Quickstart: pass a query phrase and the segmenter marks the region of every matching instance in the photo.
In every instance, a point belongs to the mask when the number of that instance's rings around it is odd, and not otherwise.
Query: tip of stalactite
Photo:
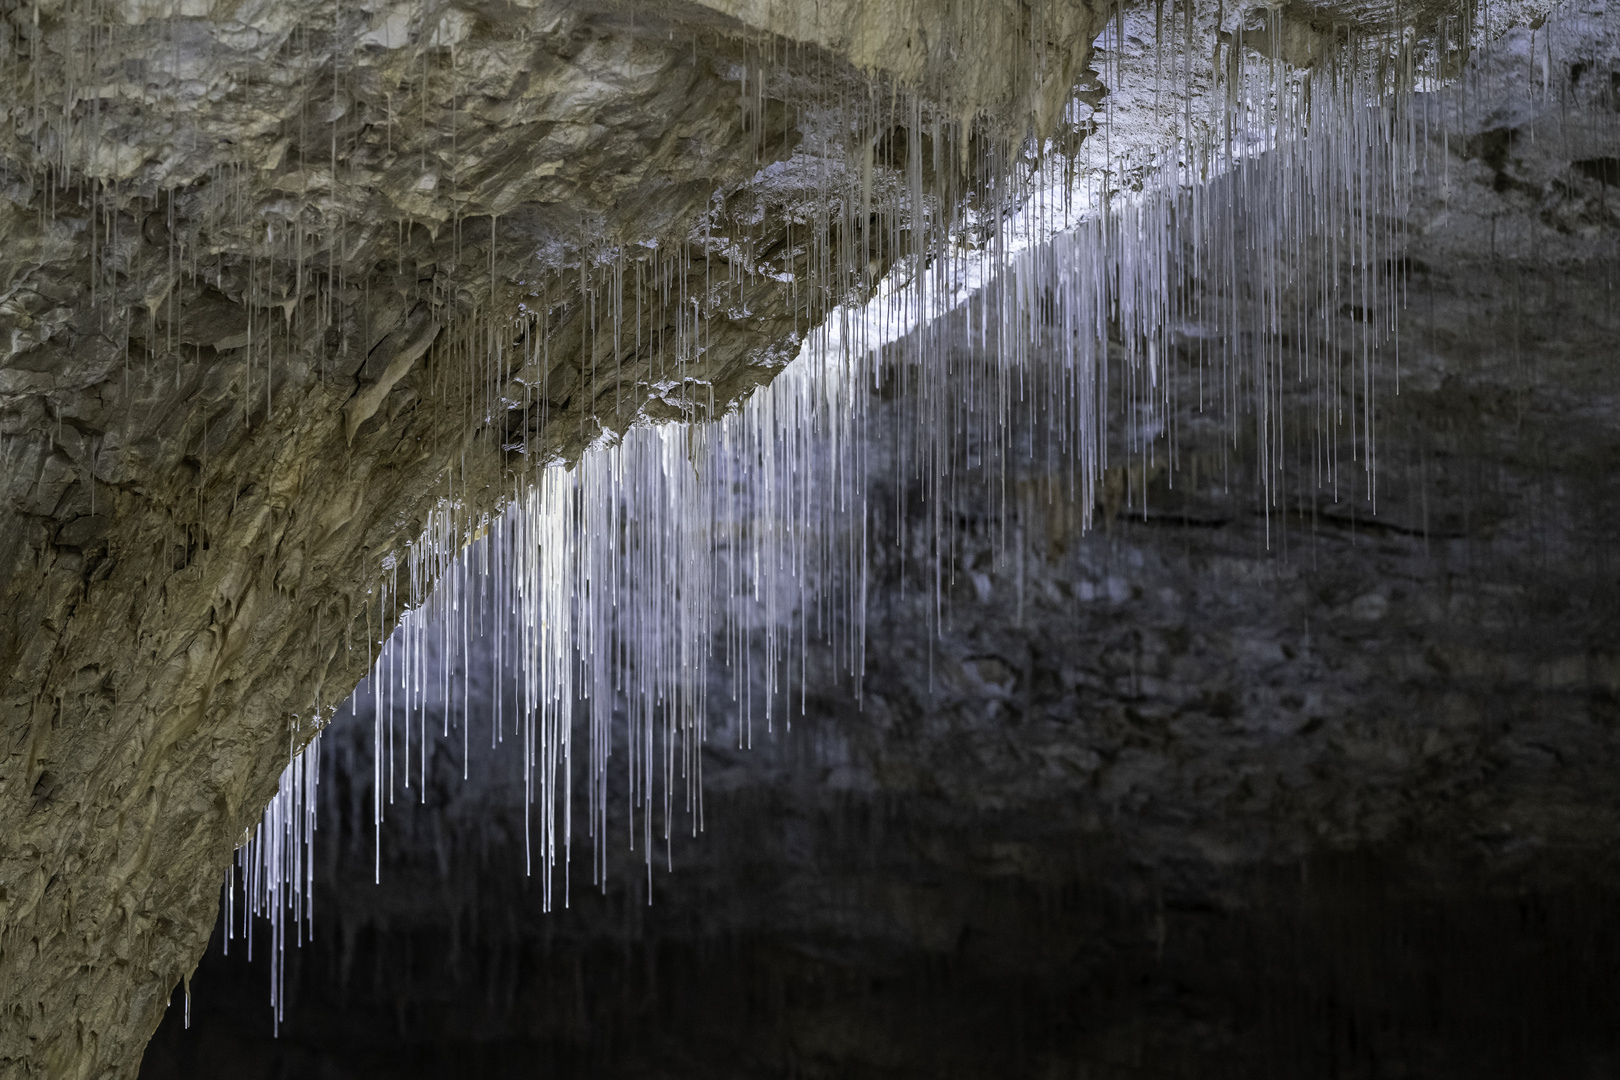
[[[375,413],[392,388],[428,350],[439,333],[440,323],[428,317],[390,358],[379,380],[359,389],[344,408],[346,444],[351,445],[360,426]]]

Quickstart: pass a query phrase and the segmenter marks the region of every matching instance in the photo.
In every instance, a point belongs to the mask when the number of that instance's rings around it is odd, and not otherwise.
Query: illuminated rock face
[[[443,496],[477,511],[494,507],[526,464],[508,448],[526,440],[537,456],[571,458],[603,430],[719,409],[772,375],[827,304],[870,287],[883,255],[843,277],[815,278],[815,260],[847,266],[825,177],[849,162],[848,106],[872,95],[860,67],[894,72],[959,117],[981,109],[1003,137],[1042,127],[1084,71],[1104,14],[1083,5],[982,5],[822,5],[812,26],[802,5],[503,5],[425,10],[401,6],[42,5],[8,23],[0,345],[0,733],[0,1071],[23,1076],[130,1076],[169,996],[203,952],[228,854],[263,806],[288,755],[366,670],[370,641],[394,618],[368,591]],[[1542,382],[1522,382],[1523,349],[1481,369],[1418,366],[1408,448],[1456,489],[1418,488],[1452,548],[1508,532],[1553,564],[1603,532],[1604,482],[1606,373],[1588,363],[1614,308],[1592,278],[1543,251],[1495,264],[1485,222],[1538,220],[1585,243],[1613,243],[1611,157],[1582,151],[1570,191],[1597,210],[1540,207],[1552,182],[1518,166],[1525,142],[1495,127],[1470,134],[1459,172],[1483,184],[1473,222],[1412,281],[1473,265],[1491,267],[1483,302],[1455,270],[1454,316],[1433,322],[1443,342],[1522,342],[1475,326],[1479,312],[1526,312],[1524,281],[1555,281],[1556,360]],[[1382,578],[1321,602],[1374,642],[1415,609]],[[1569,692],[1602,706],[1610,645],[1600,626],[1553,657]],[[996,647],[963,660],[971,701],[1015,701],[1024,660]],[[1525,478],[1502,430],[1470,426],[1478,413],[1520,426],[1543,417],[1546,487]],[[593,253],[648,241],[638,265],[674,290],[613,302],[613,268]],[[1518,646],[1467,641],[1426,661],[1438,672],[1496,668]],[[1517,594],[1486,590],[1476,606],[1420,604],[1424,625],[1524,610]],[[1123,778],[1137,756],[1061,738],[1048,749],[1083,773],[1114,752]],[[872,766],[878,790],[948,785],[925,769]],[[981,158],[953,151],[962,175],[930,177],[944,198],[972,187]],[[1580,569],[1554,592],[1597,605],[1607,579]],[[1394,781],[1366,796],[1375,822],[1398,821]],[[954,784],[996,800],[996,768],[974,781],[964,762]],[[1231,694],[1207,669],[1170,695]],[[1331,687],[1342,703],[1380,679],[1373,667]],[[1111,598],[1119,573],[1066,583]],[[1412,595],[1442,588],[1440,571],[1419,569]],[[1279,823],[1294,854],[1315,826]],[[685,364],[669,379],[653,331]],[[909,754],[954,753],[925,734]],[[1551,509],[1514,519],[1535,490]],[[927,671],[923,639],[897,645]],[[1308,57],[1312,38],[1301,29],[1286,40]],[[1268,556],[1240,564],[1265,578]]]

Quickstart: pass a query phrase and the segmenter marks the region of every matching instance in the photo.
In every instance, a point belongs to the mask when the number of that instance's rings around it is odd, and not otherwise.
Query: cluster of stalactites
[[[427,787],[431,679],[444,730],[520,747],[529,809],[529,871],[566,890],[575,806],[574,730],[583,722],[585,808],[595,886],[606,887],[611,756],[626,758],[629,839],[650,867],[657,841],[702,824],[701,748],[710,731],[714,664],[727,670],[738,742],[787,718],[812,647],[830,646],[859,688],[872,544],[891,541],[925,565],[941,622],[959,566],[958,506],[989,500],[1000,558],[1020,558],[1041,514],[1090,528],[1096,514],[1146,508],[1146,478],[1156,470],[1178,483],[1180,423],[1189,414],[1219,422],[1229,455],[1247,454],[1255,504],[1269,525],[1296,499],[1377,499],[1377,403],[1397,372],[1403,212],[1450,113],[1418,95],[1453,62],[1454,40],[1422,53],[1406,35],[1314,41],[1308,71],[1285,65],[1287,27],[1273,18],[1201,53],[1175,40],[1211,23],[1189,3],[1121,18],[1099,47],[1102,75],[1120,86],[1146,69],[1173,148],[1135,142],[1085,86],[1067,111],[1069,130],[1091,132],[1078,151],[1057,155],[1057,141],[986,155],[949,198],[941,194],[961,133],[900,94],[856,96],[841,135],[858,149],[800,201],[721,199],[682,250],[610,246],[529,296],[517,320],[468,343],[464,363],[485,365],[502,408],[525,418],[513,446],[526,454],[503,512],[476,515],[451,492],[371,597],[379,630],[405,611],[360,694],[373,720],[373,814],[379,863],[386,805],[402,790]],[[789,289],[800,356],[735,409],[718,399],[700,365],[754,290]],[[556,462],[547,411],[558,406],[557,315],[570,305],[585,315],[567,346],[593,407],[572,418],[588,448],[574,466]],[[868,492],[878,478],[918,493],[930,511],[921,533],[875,536]],[[465,679],[474,636],[493,637],[494,686],[513,678],[517,695],[478,717]],[[647,389],[686,422],[649,425],[603,403],[629,386]],[[761,223],[772,212],[794,223],[766,247],[726,222]],[[1134,29],[1171,42],[1169,56],[1126,57]]]
[[[375,727],[374,819],[379,829],[390,801],[426,786],[428,680],[442,677],[444,701],[456,695],[427,648],[452,665],[474,633],[497,636],[496,667],[520,674],[518,699],[498,704],[490,738],[520,745],[532,806],[531,867],[546,878],[546,904],[572,839],[572,721],[582,702],[590,714],[588,804],[596,883],[606,885],[609,760],[615,727],[627,724],[632,830],[647,859],[682,811],[701,817],[700,763],[711,635],[723,621],[737,664],[748,665],[760,618],[744,610],[750,588],[768,628],[793,621],[805,598],[780,586],[824,564],[829,581],[849,559],[835,519],[858,502],[855,470],[840,462],[827,472],[845,494],[836,501],[767,493],[786,434],[795,475],[829,448],[817,432],[857,413],[848,376],[796,367],[793,382],[826,387],[831,397],[815,403],[770,394],[738,414],[722,374],[743,385],[766,380],[846,301],[870,298],[893,268],[927,267],[932,253],[1017,204],[1009,184],[973,191],[968,177],[994,168],[983,160],[961,165],[960,128],[889,87],[844,80],[836,97],[804,105],[821,111],[797,157],[717,196],[682,237],[634,244],[581,241],[516,281],[504,275],[498,221],[457,223],[463,279],[440,272],[390,306],[386,324],[368,328],[342,309],[284,301],[287,296],[355,291],[317,257],[308,280],[295,257],[293,282],[225,348],[241,348],[256,388],[244,404],[255,419],[273,423],[287,369],[277,358],[312,355],[306,316],[330,353],[345,355],[341,334],[352,334],[353,371],[335,371],[362,389],[345,407],[350,441],[378,403],[364,389],[396,381],[393,358],[419,349],[425,392],[466,409],[467,429],[486,432],[512,457],[506,510],[492,518],[475,510],[460,468],[444,473],[444,498],[403,553],[384,557],[366,606],[374,673],[354,700],[368,702]],[[281,834],[311,806],[313,788],[284,783],[263,824],[241,852],[245,916],[269,915],[277,948],[309,920],[302,870],[311,858],[312,830],[295,843]],[[192,261],[216,223],[193,204],[189,213],[169,212],[172,260],[189,285],[231,293],[224,262]],[[707,522],[750,517],[730,501],[758,498],[780,530],[745,525],[752,554],[717,568]],[[758,315],[772,330],[754,336],[773,347],[728,367],[715,363],[727,333]],[[766,723],[770,723],[789,640],[772,629],[765,634]],[[249,266],[248,293],[264,291],[254,269],[285,274],[296,229]],[[778,551],[809,504],[828,506],[828,527],[799,534],[812,550]],[[745,109],[765,109],[769,72],[744,69]],[[726,463],[735,485],[715,487],[706,459]],[[316,702],[304,733],[330,722],[332,706]],[[641,414],[691,419],[692,424],[636,426]],[[748,449],[707,446],[722,426]],[[557,463],[573,446],[590,446],[572,470]],[[154,306],[158,335],[179,322]],[[717,617],[716,597],[727,589],[738,599]],[[779,398],[783,422],[757,420]],[[312,750],[294,759],[287,776],[301,776]],[[661,522],[679,507],[688,530]],[[420,225],[397,225],[401,248]]]
[[[252,959],[255,918],[265,917],[270,928],[271,978],[270,998],[277,1026],[283,1018],[285,973],[284,958],[290,934],[294,945],[313,933],[314,856],[319,760],[319,737],[311,741],[284,771],[261,820],[237,848],[235,864],[227,869],[223,897],[224,948],[240,934]]]
[[[428,702],[419,682],[430,638],[445,680],[474,634],[496,636],[495,666],[517,674],[521,700],[500,703],[488,726],[493,739],[520,733],[539,856],[531,868],[551,879],[570,847],[573,720],[582,702],[588,722],[587,812],[598,885],[606,862],[606,765],[619,730],[629,756],[634,843],[651,859],[654,836],[668,839],[678,810],[701,822],[700,754],[709,711],[709,664],[729,669],[742,743],[780,716],[811,642],[830,642],[856,680],[863,666],[868,544],[868,448],[885,445],[934,510],[921,546],[940,607],[956,571],[953,503],[971,486],[1006,493],[1008,474],[1034,463],[1064,483],[1047,494],[1075,507],[1088,528],[1109,459],[1110,378],[1132,420],[1113,449],[1128,455],[1167,453],[1185,379],[1170,366],[1189,359],[1184,328],[1196,322],[1255,349],[1211,351],[1208,408],[1251,430],[1262,455],[1277,452],[1281,396],[1300,394],[1323,407],[1321,486],[1339,482],[1341,452],[1370,475],[1372,356],[1390,335],[1398,300],[1373,272],[1388,255],[1417,145],[1398,103],[1349,64],[1279,85],[1270,63],[1236,70],[1237,85],[1212,123],[1222,142],[1188,147],[1188,166],[1215,177],[1204,184],[1172,171],[1146,192],[1089,215],[1075,198],[1027,208],[1025,222],[995,229],[964,215],[959,229],[894,237],[891,285],[863,307],[842,309],[809,336],[798,360],[736,409],[703,423],[639,425],[590,447],[577,466],[545,465],[468,549],[451,504],[411,552],[407,617],[385,648],[369,696],[378,743],[374,822],[380,827],[395,762],[411,760],[409,729],[392,735],[395,718],[415,716],[417,784],[425,784]],[[1371,311],[1347,346],[1331,319],[1348,302]],[[625,264],[613,259],[596,271],[610,302],[625,295]],[[972,348],[949,348],[942,316],[961,307]],[[1366,383],[1345,388],[1337,355],[1355,350]],[[598,325],[608,355],[623,355],[627,326]],[[886,197],[921,200],[920,169],[913,169]],[[874,425],[891,387],[898,388],[899,425]],[[1056,225],[1059,233],[1019,250],[1019,231]],[[1273,464],[1261,459],[1262,505],[1273,505]],[[1212,291],[1186,288],[1209,268],[1228,284]],[[1278,335],[1284,320],[1307,320],[1289,348]],[[849,252],[846,281],[866,273]],[[1019,181],[1030,191],[1042,178],[1033,169]],[[910,157],[924,158],[914,124]],[[841,195],[870,206],[868,192]]]

